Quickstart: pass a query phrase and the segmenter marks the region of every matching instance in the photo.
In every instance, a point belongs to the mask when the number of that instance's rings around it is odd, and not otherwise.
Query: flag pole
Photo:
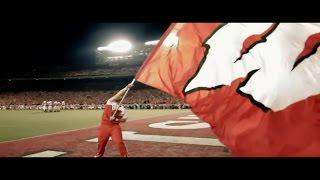
[[[113,113],[112,117],[114,117],[119,108],[127,94],[130,89],[131,88],[127,88],[127,89],[120,102],[114,113]],[[135,77],[130,84],[132,84],[133,85],[135,81]]]

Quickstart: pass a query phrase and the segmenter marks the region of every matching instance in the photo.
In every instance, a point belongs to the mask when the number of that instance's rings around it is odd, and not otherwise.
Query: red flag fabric
[[[210,124],[213,131],[224,144],[237,156],[320,156],[320,47],[320,23],[314,23],[173,23],[164,34],[155,48],[151,53],[136,75],[136,80],[166,92],[185,101],[192,106],[192,111],[202,119]]]

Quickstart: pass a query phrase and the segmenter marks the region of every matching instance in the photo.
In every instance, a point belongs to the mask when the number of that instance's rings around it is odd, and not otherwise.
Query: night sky
[[[0,78],[15,76],[19,76],[23,75],[54,71],[62,71],[82,69],[93,67],[95,63],[95,51],[97,47],[106,45],[110,41],[121,38],[125,38],[133,42],[143,42],[160,38],[163,33],[170,24],[168,23],[99,23],[77,24],[21,24],[18,23],[14,24],[1,24],[0,34],[1,44],[1,55]]]

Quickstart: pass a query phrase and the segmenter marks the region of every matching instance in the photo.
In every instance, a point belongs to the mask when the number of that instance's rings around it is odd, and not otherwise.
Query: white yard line
[[[56,157],[67,153],[62,151],[58,151],[46,150],[48,151],[44,151],[28,155],[22,157]]]
[[[224,146],[218,139],[208,138],[191,137],[171,136],[160,135],[140,134],[136,133],[138,132],[130,131],[123,131],[122,135],[124,140],[142,141],[145,142],[153,142],[172,143],[185,144],[198,145],[202,145],[215,146],[224,147]],[[98,142],[98,138],[92,138],[94,139],[86,140],[88,142]]]

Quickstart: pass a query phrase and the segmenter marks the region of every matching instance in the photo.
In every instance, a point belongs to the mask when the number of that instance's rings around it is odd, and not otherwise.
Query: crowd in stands
[[[43,101],[51,100],[54,101],[65,102],[65,109],[103,109],[106,102],[113,95],[119,91],[117,90],[109,90],[107,91],[47,91],[49,92],[41,91],[11,92],[4,92],[0,93],[0,109],[12,110],[35,109],[39,109],[39,110],[43,108]],[[154,89],[143,89],[137,90],[131,89],[123,102],[124,106],[129,109],[180,109],[191,108],[188,104],[183,103],[182,101],[167,94],[161,91]]]

